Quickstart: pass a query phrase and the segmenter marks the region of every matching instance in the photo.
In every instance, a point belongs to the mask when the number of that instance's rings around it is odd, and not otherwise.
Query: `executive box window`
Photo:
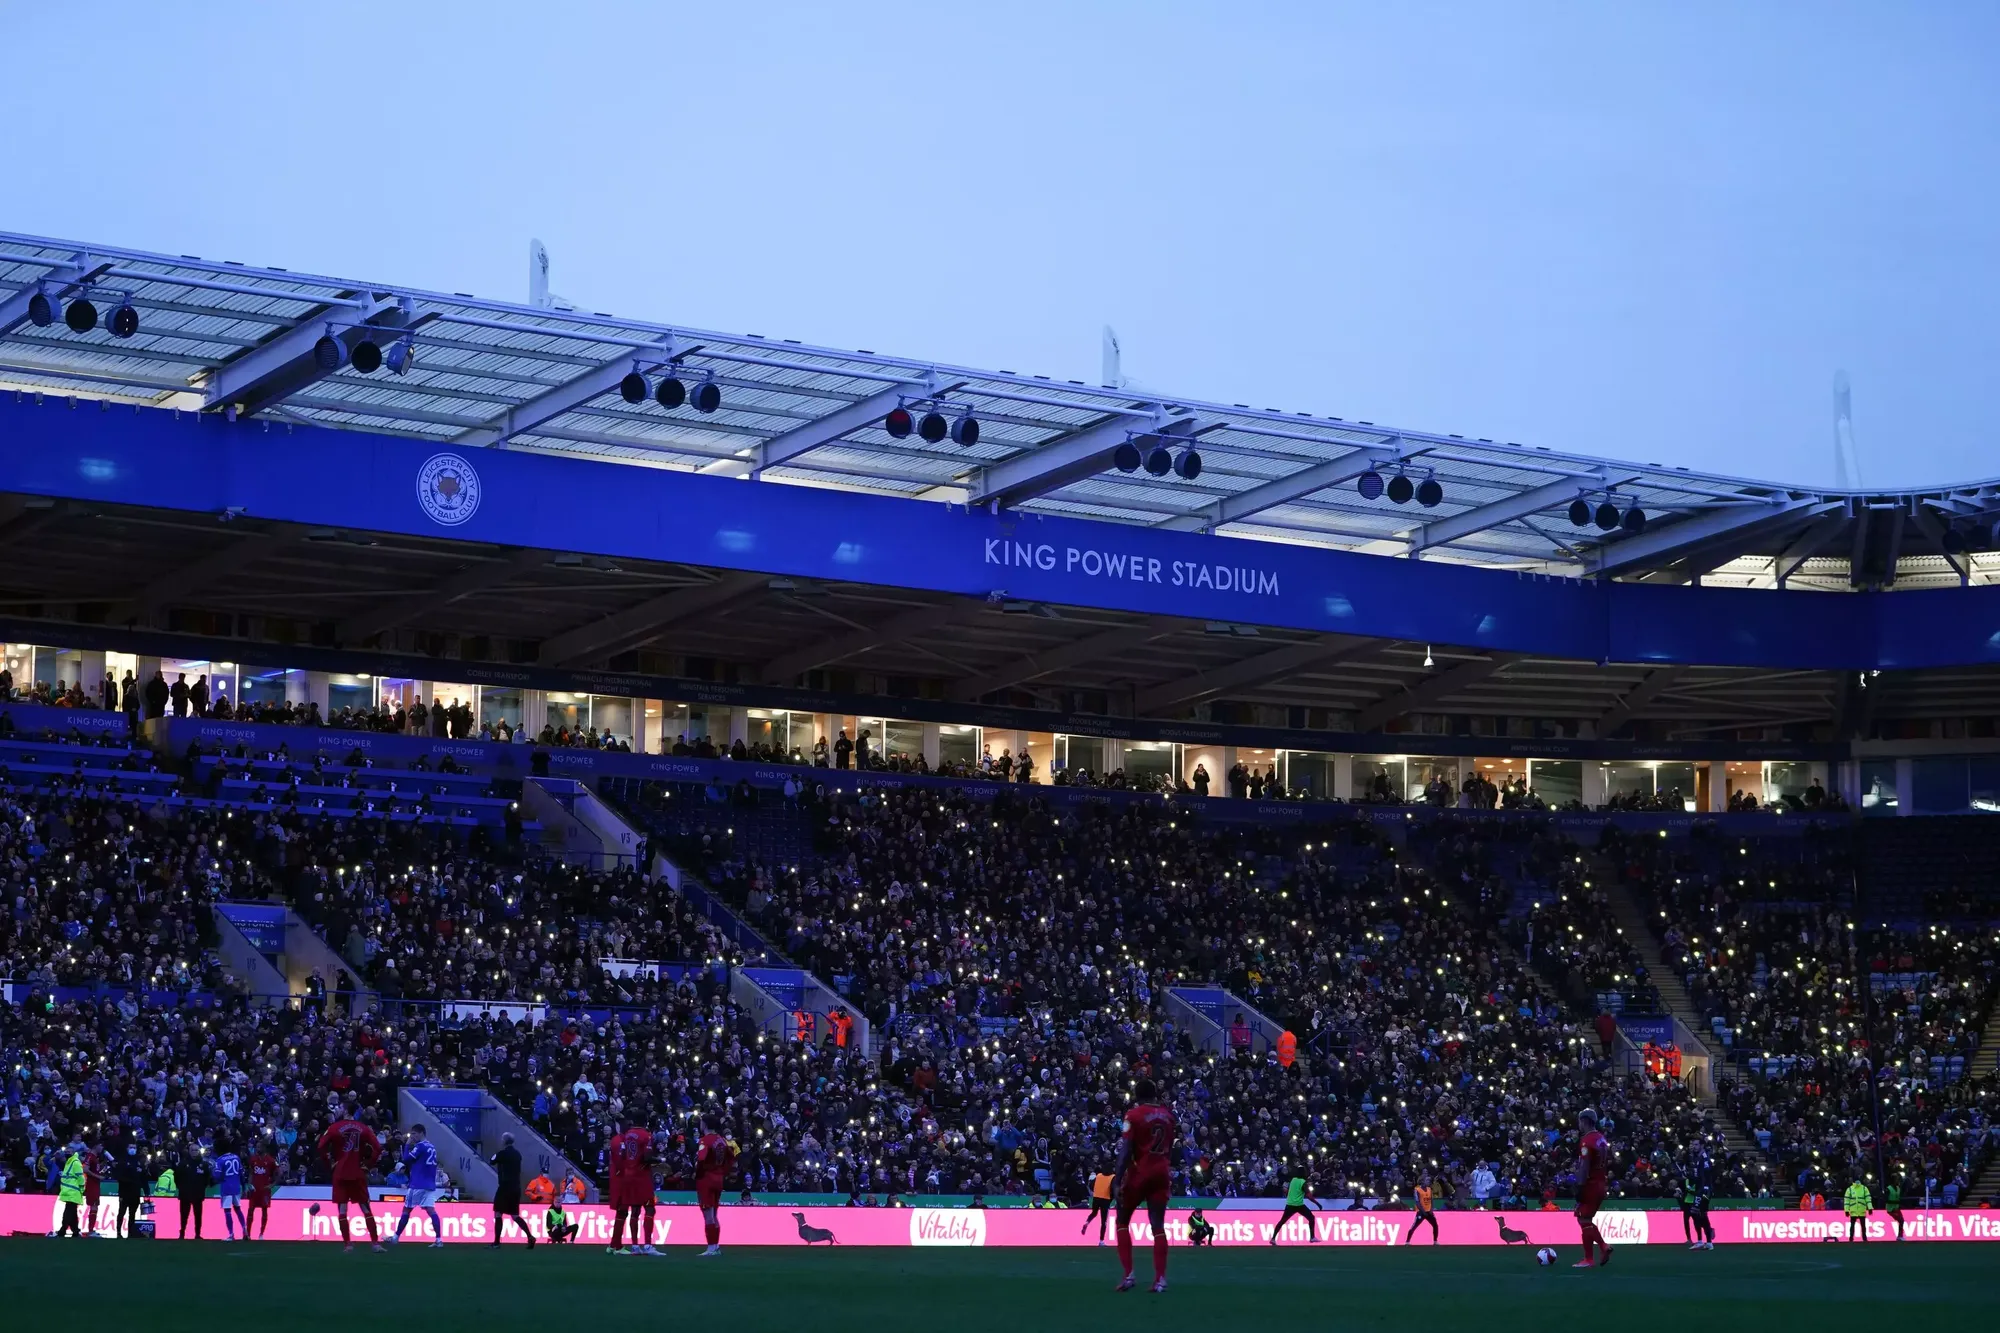
[[[1527,779],[1530,787],[1551,809],[1582,802],[1582,760],[1530,760],[1527,764]]]

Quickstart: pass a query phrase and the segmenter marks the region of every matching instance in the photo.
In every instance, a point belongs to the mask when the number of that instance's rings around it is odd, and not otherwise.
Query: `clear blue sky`
[[[10,159],[0,179],[0,227],[511,298],[524,296],[528,237],[551,246],[556,289],[589,309],[1095,381],[1101,323],[1119,328],[1130,377],[1175,393],[1812,483],[1831,483],[1832,377],[1851,372],[1863,471],[1872,486],[2000,475],[1992,416],[2000,363],[2000,7],[1990,3],[1220,3],[640,4],[538,3],[125,4],[0,0],[0,115]]]

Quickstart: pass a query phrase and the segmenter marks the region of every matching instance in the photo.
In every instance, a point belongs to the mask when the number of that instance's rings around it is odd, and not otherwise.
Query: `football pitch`
[[[710,1260],[680,1246],[660,1258],[610,1256],[598,1249],[401,1247],[384,1254],[319,1245],[0,1238],[0,1284],[9,1328],[58,1329],[75,1325],[209,1330],[397,1326],[430,1331],[661,1326],[824,1333],[923,1326],[961,1333],[1039,1328],[1275,1327],[1476,1328],[1486,1333],[1571,1327],[1743,1329],[1822,1327],[1976,1327],[1990,1317],[1995,1249],[1981,1244],[1764,1245],[1699,1253],[1663,1246],[1626,1248],[1602,1271],[1572,1271],[1573,1248],[1552,1268],[1539,1268],[1527,1251],[1480,1248],[1174,1250],[1166,1295],[1150,1295],[1150,1254],[1137,1255],[1138,1291],[1116,1295],[1113,1250],[739,1249]]]

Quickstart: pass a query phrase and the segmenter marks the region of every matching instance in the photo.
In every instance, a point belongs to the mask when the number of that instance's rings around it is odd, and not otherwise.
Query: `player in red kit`
[[[259,1145],[246,1165],[248,1193],[245,1220],[245,1238],[249,1239],[249,1220],[261,1216],[257,1238],[262,1239],[268,1230],[272,1193],[277,1181],[278,1165],[271,1152],[268,1141]]]
[[[1594,1109],[1585,1108],[1578,1115],[1582,1136],[1577,1173],[1579,1188],[1576,1215],[1580,1227],[1584,1256],[1573,1268],[1590,1268],[1609,1263],[1611,1249],[1596,1226],[1595,1217],[1607,1193],[1611,1150],[1608,1142],[1598,1129],[1598,1116]],[[1600,1257],[1593,1261],[1593,1246]]]
[[[106,1157],[95,1142],[96,1136],[92,1134],[91,1141],[87,1143],[81,1160],[85,1171],[85,1194],[83,1214],[83,1235],[90,1236],[97,1232],[102,1180],[108,1168]]]
[[[350,1203],[359,1204],[373,1250],[382,1251],[375,1220],[372,1214],[367,1174],[381,1155],[381,1143],[373,1130],[357,1118],[354,1106],[350,1102],[343,1117],[329,1126],[319,1139],[317,1149],[321,1158],[332,1164],[332,1200],[338,1210],[340,1232],[346,1249],[352,1250],[348,1213]]]
[[[1117,1292],[1133,1288],[1131,1218],[1140,1203],[1146,1206],[1153,1230],[1154,1293],[1165,1292],[1168,1251],[1165,1216],[1170,1190],[1170,1156],[1177,1137],[1176,1121],[1170,1108],[1160,1102],[1158,1091],[1151,1079],[1140,1079],[1135,1086],[1135,1104],[1127,1111],[1114,1175],[1118,1181],[1115,1228],[1117,1249],[1123,1273]]]
[[[720,1256],[719,1206],[727,1176],[735,1161],[736,1149],[731,1142],[715,1131],[714,1122],[704,1116],[701,1122],[702,1135],[699,1140],[695,1161],[695,1174],[697,1199],[704,1221],[706,1245],[701,1257]]]
[[[658,1255],[653,1240],[656,1200],[655,1182],[652,1173],[653,1135],[636,1120],[628,1120],[623,1130],[611,1139],[608,1149],[611,1205],[614,1211],[614,1231],[608,1253],[637,1253]],[[626,1249],[623,1242],[628,1218],[634,1246]],[[644,1240],[640,1244],[640,1226],[642,1213],[644,1221]]]

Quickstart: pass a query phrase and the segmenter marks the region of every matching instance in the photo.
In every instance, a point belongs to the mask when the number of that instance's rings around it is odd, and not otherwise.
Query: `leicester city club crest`
[[[454,454],[440,453],[429,458],[420,470],[417,482],[417,495],[423,511],[436,523],[446,526],[460,525],[474,516],[481,498],[480,482],[475,471],[464,459]]]

